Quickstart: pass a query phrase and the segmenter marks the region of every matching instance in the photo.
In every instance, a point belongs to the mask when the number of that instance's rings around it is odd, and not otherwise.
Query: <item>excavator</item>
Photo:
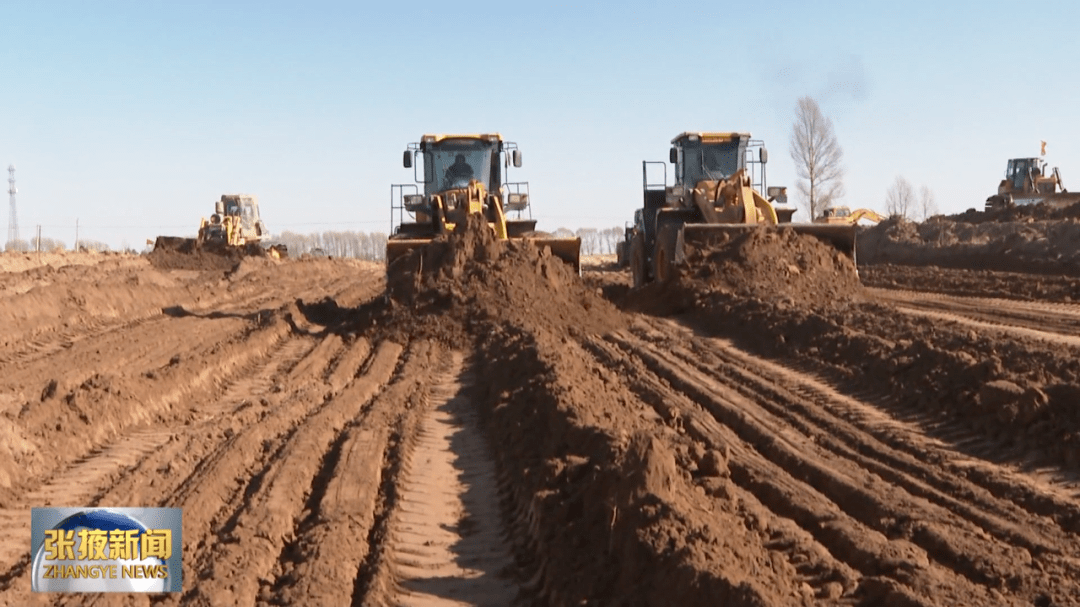
[[[201,218],[197,238],[158,236],[154,244],[154,251],[171,250],[190,253],[197,249],[217,252],[242,251],[253,254],[262,254],[270,236],[265,224],[260,218],[257,196],[248,194],[223,194],[215,204],[215,211],[209,219]],[[265,252],[275,258],[288,257],[287,245],[282,244],[268,245]]]
[[[673,276],[675,265],[685,261],[686,246],[705,243],[723,233],[737,233],[764,227],[774,229],[780,226],[819,238],[853,259],[855,255],[855,227],[851,225],[803,224],[790,223],[795,210],[787,205],[786,187],[766,187],[765,170],[768,154],[763,141],[752,139],[748,132],[684,132],[672,139],[669,158],[674,170],[674,185],[667,186],[667,162],[642,161],[644,199],[641,228],[633,234],[629,248],[629,257],[634,286],[639,287],[651,281],[666,282]],[[655,175],[662,168],[663,182],[655,181]],[[654,167],[654,177],[650,179],[650,166]]]
[[[386,267],[413,250],[427,246],[437,236],[452,232],[456,225],[472,214],[482,214],[498,240],[528,239],[541,249],[545,247],[580,273],[580,238],[557,238],[535,231],[536,220],[522,216],[531,212],[527,182],[508,182],[505,177],[510,165],[521,167],[521,153],[516,143],[505,141],[499,133],[450,135],[425,134],[418,143],[410,144],[403,155],[403,166],[414,170],[415,184],[395,184],[391,186],[392,221],[395,225],[386,247]],[[416,184],[424,186],[422,193]]]
[[[877,224],[886,218],[872,210],[863,208],[852,210],[846,206],[836,206],[834,207],[828,207],[824,209],[821,216],[813,220],[814,223],[825,224],[840,224],[857,225],[860,220],[865,219]]]
[[[1053,207],[1062,208],[1080,202],[1080,193],[1068,192],[1063,185],[1058,167],[1050,169],[1045,161],[1038,157],[1031,158],[1017,158],[1008,160],[1005,178],[999,183],[998,192],[986,200],[985,211],[989,212],[1018,205],[1044,203]]]

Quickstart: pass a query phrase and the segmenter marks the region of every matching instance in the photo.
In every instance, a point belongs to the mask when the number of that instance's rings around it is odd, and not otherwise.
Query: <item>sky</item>
[[[749,131],[769,148],[768,185],[795,185],[789,142],[798,98],[809,94],[832,122],[844,155],[845,205],[885,211],[885,194],[898,175],[932,191],[939,210],[949,214],[980,207],[996,189],[1009,158],[1038,155],[1040,140],[1047,141],[1046,161],[1060,168],[1065,185],[1080,189],[1080,121],[1077,116],[1079,48],[1072,33],[1080,15],[1080,3],[1047,1],[1033,5],[1011,2],[608,2],[408,2],[48,1],[4,3],[0,15],[0,169],[15,164],[20,237],[29,239],[40,224],[43,236],[73,244],[76,235],[118,247],[140,248],[157,234],[192,235],[222,193],[256,193],[269,230],[305,233],[333,230],[389,232],[391,183],[413,183],[413,172],[401,166],[402,152],[425,133],[499,132],[522,150],[523,164],[510,175],[529,184],[537,230],[622,227],[641,204],[642,160],[665,160],[672,137],[684,131]]]

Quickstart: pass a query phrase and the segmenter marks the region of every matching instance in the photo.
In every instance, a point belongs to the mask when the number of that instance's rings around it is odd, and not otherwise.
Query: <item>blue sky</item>
[[[222,193],[257,193],[271,231],[389,230],[389,184],[412,182],[412,172],[401,167],[401,151],[425,132],[500,132],[521,147],[525,164],[513,176],[529,181],[538,229],[621,226],[641,203],[641,160],[665,160],[671,137],[685,130],[748,130],[769,146],[769,185],[794,185],[788,145],[797,97],[811,94],[833,121],[845,156],[846,205],[884,210],[885,192],[897,175],[933,190],[939,208],[948,214],[980,206],[996,189],[1008,158],[1038,154],[1039,140],[1048,140],[1047,161],[1060,168],[1066,185],[1080,190],[1080,122],[1076,115],[1079,48],[1073,35],[1080,11],[1076,3],[951,2],[703,3],[699,2],[547,3],[450,1],[430,3],[274,2],[11,2],[0,11],[0,167],[16,164],[20,231],[25,239],[39,223],[44,235],[73,243],[76,218],[83,238],[136,247],[158,234],[191,234]]]

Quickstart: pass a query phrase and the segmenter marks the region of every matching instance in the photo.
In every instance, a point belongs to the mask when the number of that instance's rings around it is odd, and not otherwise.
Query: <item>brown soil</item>
[[[983,270],[1080,277],[1080,204],[1068,209],[1038,214],[1033,207],[1022,207],[997,214],[975,213],[949,217],[937,217],[920,224],[898,219],[889,219],[869,229],[860,229],[857,243],[859,263],[865,265],[888,264],[927,266],[967,270]],[[1063,219],[1049,219],[1050,214],[1067,214]]]
[[[948,269],[931,266],[936,244],[920,236],[925,226],[880,226],[877,252],[860,251],[861,285],[851,261],[813,239],[786,232],[755,232],[693,251],[672,282],[631,291],[627,272],[594,263],[581,277],[544,249],[495,241],[482,225],[467,225],[389,268],[344,260],[243,259],[229,266],[110,256],[83,267],[43,267],[0,274],[0,341],[3,345],[0,407],[0,604],[131,605],[379,604],[706,605],[1080,605],[1080,420],[1074,405],[1080,393],[1080,310],[1067,277],[964,269],[948,243],[937,248]],[[29,508],[48,504],[183,507],[185,592],[171,596],[30,594]],[[1047,250],[1067,250],[1068,229],[1046,227]],[[980,225],[1021,234],[1028,224],[984,220]],[[916,251],[923,266],[888,257],[889,251]],[[963,220],[945,217],[943,233],[964,234]],[[1018,265],[1038,250],[1001,252]]]

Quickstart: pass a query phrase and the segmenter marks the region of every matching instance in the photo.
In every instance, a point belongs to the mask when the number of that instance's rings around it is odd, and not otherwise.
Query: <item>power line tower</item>
[[[8,181],[9,186],[8,192],[10,197],[10,208],[7,243],[13,245],[19,238],[16,204],[16,197],[17,189],[15,186],[15,167],[13,164],[8,167],[9,177]]]

